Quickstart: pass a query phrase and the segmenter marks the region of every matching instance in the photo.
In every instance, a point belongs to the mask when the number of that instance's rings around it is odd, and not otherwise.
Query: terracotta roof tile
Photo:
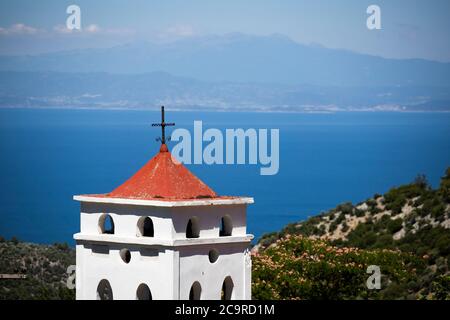
[[[219,196],[216,193],[192,173],[182,164],[176,161],[168,150],[164,143],[160,148],[160,152],[149,161],[129,179],[124,183],[108,194],[103,195],[107,197],[152,200],[156,199],[165,200],[198,199],[203,198],[215,198]]]

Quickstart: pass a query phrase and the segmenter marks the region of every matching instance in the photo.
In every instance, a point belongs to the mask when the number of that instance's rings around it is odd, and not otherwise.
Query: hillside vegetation
[[[253,250],[255,267],[253,291],[255,297],[276,298],[333,298],[446,299],[450,297],[450,167],[441,180],[439,188],[431,189],[424,176],[418,176],[413,183],[391,189],[384,195],[376,194],[371,198],[356,205],[344,203],[331,210],[302,222],[289,224],[279,232],[264,235]],[[370,275],[365,273],[368,264],[380,265],[384,280],[381,290],[368,291],[363,280]],[[323,281],[321,289],[310,291],[304,288],[288,293],[282,288],[297,283],[303,279],[314,281]],[[335,254],[325,255],[315,248],[323,246],[330,252],[352,252],[339,257]],[[276,274],[290,273],[281,285],[278,285]],[[351,288],[339,290],[331,295],[327,289],[343,285]],[[269,282],[272,290],[260,286],[262,281]],[[286,265],[280,257],[284,252],[289,256]],[[343,274],[354,274],[344,281],[340,278]],[[343,264],[347,266],[342,270],[334,266]],[[286,243],[291,248],[303,248],[299,250],[286,249]],[[391,255],[391,259],[386,259],[386,251]],[[323,274],[328,267],[330,274]],[[269,276],[273,272],[274,280]],[[354,252],[358,252],[358,256],[354,256]],[[398,274],[406,274],[400,278]]]
[[[75,265],[75,251],[66,244],[45,245],[20,242],[14,238],[8,241],[0,237],[0,274],[4,276],[7,275],[26,275],[24,279],[0,279],[0,300],[11,299],[13,300],[20,299],[32,300],[37,299],[41,300],[54,299],[74,299],[75,295],[75,290],[68,290],[66,283],[68,275],[67,272],[68,265]]]

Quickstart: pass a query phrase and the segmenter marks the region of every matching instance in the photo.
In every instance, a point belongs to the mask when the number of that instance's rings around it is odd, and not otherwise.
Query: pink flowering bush
[[[292,236],[288,235],[262,251],[254,254],[252,276],[253,276],[252,295],[254,299],[357,299],[382,298],[381,293],[392,285],[405,284],[416,279],[416,267],[420,265],[421,261],[411,255],[397,251],[384,249],[366,250],[355,248],[341,248],[329,245],[326,241],[314,240],[298,235]],[[370,274],[366,273],[368,265],[376,265],[380,267],[382,278],[381,284],[382,290],[368,290],[366,282]]]

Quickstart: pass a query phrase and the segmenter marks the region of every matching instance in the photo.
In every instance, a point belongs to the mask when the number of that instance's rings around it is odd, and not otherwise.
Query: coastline
[[[295,111],[289,110],[279,110],[271,109],[267,110],[261,109],[243,109],[239,108],[231,109],[203,108],[181,108],[171,107],[170,112],[196,112],[219,113],[231,112],[236,113],[253,113],[296,114],[328,114],[351,113],[407,113],[417,114],[426,113],[438,114],[443,113],[445,114],[450,113],[450,110],[395,110],[363,109],[357,109],[323,110],[299,110]],[[87,111],[117,111],[158,112],[160,107],[159,105],[151,108],[146,108],[142,107],[136,108],[114,107],[77,107],[71,106],[67,107],[57,106],[35,106],[31,107],[23,106],[0,106],[0,110],[80,110]]]

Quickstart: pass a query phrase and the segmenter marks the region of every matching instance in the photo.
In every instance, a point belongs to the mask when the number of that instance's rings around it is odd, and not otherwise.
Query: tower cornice
[[[240,236],[217,237],[203,238],[173,239],[150,238],[140,237],[130,237],[113,235],[99,234],[101,235],[77,233],[73,236],[76,241],[85,241],[91,243],[105,244],[109,243],[133,245],[144,246],[151,246],[174,247],[184,246],[201,245],[240,243],[249,243],[255,237],[251,234]]]
[[[218,197],[210,199],[209,198],[201,199],[172,200],[147,200],[141,199],[119,198],[107,197],[103,195],[77,195],[72,198],[77,201],[86,202],[112,204],[137,205],[143,206],[164,207],[177,207],[200,206],[225,205],[231,205],[250,204],[254,203],[254,199],[251,197]]]

